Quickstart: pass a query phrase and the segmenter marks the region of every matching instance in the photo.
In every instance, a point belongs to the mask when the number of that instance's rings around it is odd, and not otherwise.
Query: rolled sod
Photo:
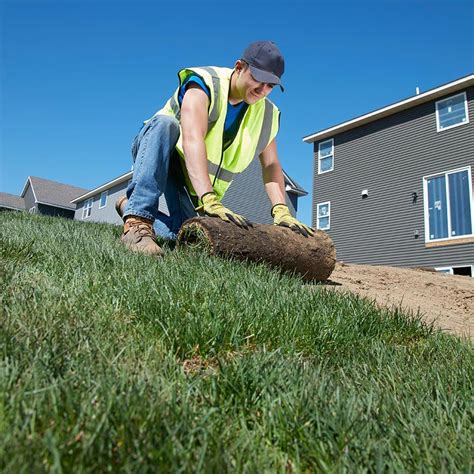
[[[217,218],[203,217],[197,217],[188,220],[183,224],[177,237],[177,247],[190,246],[197,246],[207,250],[210,254],[228,258],[266,263],[285,272],[296,273],[301,275],[305,281],[326,281],[336,266],[336,250],[332,240],[324,231],[316,230],[314,236],[305,237],[285,227],[265,224],[254,224],[250,229],[243,229],[234,224],[229,223]]]

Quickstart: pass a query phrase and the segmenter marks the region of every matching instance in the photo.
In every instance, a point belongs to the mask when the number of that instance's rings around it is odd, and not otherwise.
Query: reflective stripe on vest
[[[213,108],[210,112],[208,120],[208,132],[216,122],[218,117],[218,110],[219,88],[219,82],[218,75],[214,68],[210,67],[202,67],[198,69],[202,69],[209,73],[212,77],[213,88],[214,98]],[[175,94],[171,97],[170,101],[170,105],[177,120],[180,121],[181,115],[181,111]],[[181,84],[178,90],[178,94],[181,87]]]
[[[272,104],[268,101],[266,101],[264,114],[263,125],[259,138],[256,150],[253,159],[256,159],[262,153],[269,142],[271,131],[273,108]],[[238,173],[235,173],[225,169],[214,163],[208,161],[208,170],[209,174],[214,175],[218,179],[230,183]]]
[[[263,121],[263,125],[257,145],[256,151],[254,157],[254,159],[258,157],[264,150],[269,143],[270,139],[272,125],[273,105],[267,100],[265,103],[264,117]]]
[[[219,112],[218,110],[219,98],[219,84],[218,73],[214,68],[210,67],[201,67],[200,69],[207,71],[212,77],[213,88],[214,96],[214,102],[213,107],[209,114],[208,125],[208,133],[217,120]]]
[[[170,105],[177,120],[180,121],[181,115],[180,107],[179,106],[176,100],[175,96],[172,96],[170,100]]]

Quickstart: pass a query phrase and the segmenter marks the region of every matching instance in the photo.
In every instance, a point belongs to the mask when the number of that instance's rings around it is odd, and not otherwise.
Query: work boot
[[[122,196],[116,201],[115,206],[115,208],[118,214],[122,219],[123,217],[124,211],[126,206],[128,202],[128,200],[126,196]]]
[[[155,240],[155,235],[152,221],[138,216],[127,216],[125,220],[124,229],[121,238],[122,243],[131,250],[137,252],[155,256],[163,256],[164,254],[163,250],[158,246]]]

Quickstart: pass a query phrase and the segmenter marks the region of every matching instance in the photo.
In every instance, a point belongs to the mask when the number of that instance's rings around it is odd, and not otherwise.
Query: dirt
[[[345,264],[337,262],[335,269],[329,279],[327,287],[339,291],[349,291],[374,300],[381,306],[400,307],[415,313],[419,311],[425,321],[431,323],[445,331],[469,338],[474,340],[474,278],[466,276],[458,276],[440,273],[423,269],[405,269],[392,267],[363,265]]]

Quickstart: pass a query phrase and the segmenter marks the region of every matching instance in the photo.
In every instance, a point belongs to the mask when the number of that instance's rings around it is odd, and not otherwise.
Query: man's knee
[[[172,135],[179,135],[180,126],[178,121],[173,117],[165,115],[156,115],[150,127],[158,130],[163,131]]]

